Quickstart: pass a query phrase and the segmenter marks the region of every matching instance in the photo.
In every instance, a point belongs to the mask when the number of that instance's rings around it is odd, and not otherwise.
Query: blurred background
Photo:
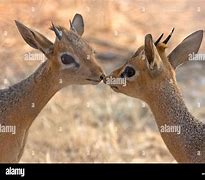
[[[69,27],[69,19],[72,19],[75,13],[80,13],[84,16],[85,26],[84,37],[97,52],[96,57],[107,73],[121,65],[143,44],[145,34],[151,33],[155,39],[162,33],[168,34],[174,26],[175,31],[169,44],[168,53],[188,35],[194,31],[205,28],[205,1],[201,0],[81,0],[0,0],[0,88],[4,88],[20,81],[32,73],[43,62],[39,61],[25,61],[25,53],[40,53],[26,44],[18,32],[14,22],[15,19],[47,36],[50,40],[54,41],[55,35],[48,29],[52,21],[56,24]],[[102,83],[97,86],[70,86],[63,89],[54,96],[44,108],[31,126],[24,153],[21,162],[175,162],[162,140],[149,107],[142,101],[114,92]],[[192,61],[177,69],[177,80],[189,110],[199,119],[205,119],[205,61]],[[205,49],[205,41],[203,41],[200,51],[202,54]]]

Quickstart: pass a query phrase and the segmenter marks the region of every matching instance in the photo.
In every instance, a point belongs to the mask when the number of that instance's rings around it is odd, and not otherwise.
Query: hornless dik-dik
[[[132,57],[121,67],[111,73],[111,75],[104,78],[104,82],[106,83],[107,78],[126,78],[127,84],[126,86],[109,84],[114,91],[125,94],[132,97],[141,99],[147,103],[153,113],[159,129],[164,126],[171,127],[180,127],[181,131],[180,134],[173,131],[168,132],[160,131],[162,137],[169,150],[177,162],[205,162],[205,124],[193,117],[186,107],[179,89],[177,85],[175,71],[178,66],[189,60],[188,55],[193,53],[197,53],[201,44],[203,37],[203,31],[200,30],[193,33],[187,37],[167,56],[166,52],[167,44],[173,32],[173,29],[171,33],[163,42],[160,42],[163,34],[154,43],[151,34],[147,34],[145,37],[144,45],[140,47]]]
[[[0,122],[1,126],[16,126],[16,134],[1,132],[0,135],[0,162],[18,162],[22,156],[29,128],[34,120],[53,95],[63,87],[74,84],[98,84],[103,78],[103,72],[102,70],[95,60],[93,51],[86,41],[82,39],[81,35],[84,33],[84,24],[82,16],[80,14],[76,14],[70,24],[70,31],[63,27],[52,24],[51,29],[55,32],[56,38],[55,42],[53,43],[41,34],[25,26],[17,21],[16,22],[17,27],[23,38],[30,46],[43,52],[47,59],[34,73],[24,80],[6,89],[0,90]]]

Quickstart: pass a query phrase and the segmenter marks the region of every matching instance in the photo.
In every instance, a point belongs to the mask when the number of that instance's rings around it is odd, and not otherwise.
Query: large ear
[[[50,41],[45,37],[41,34],[27,27],[21,23],[17,21],[15,21],[17,27],[19,31],[26,43],[30,45],[32,47],[41,51],[46,55],[47,55],[52,52],[53,47],[53,43]]]
[[[174,69],[185,62],[189,60],[189,54],[193,54],[192,53],[196,54],[198,51],[200,47],[203,37],[203,30],[199,30],[191,34],[187,37],[171,52],[168,57],[169,61]]]
[[[145,37],[145,41],[144,45],[145,55],[148,62],[148,65],[150,70],[155,70],[153,69],[158,70],[160,68],[161,60],[161,59],[153,42],[152,36],[151,34],[147,34]]]
[[[81,37],[84,32],[84,24],[83,17],[79,14],[75,14],[75,15],[72,21],[71,26],[71,30],[75,31],[76,32],[77,32]]]

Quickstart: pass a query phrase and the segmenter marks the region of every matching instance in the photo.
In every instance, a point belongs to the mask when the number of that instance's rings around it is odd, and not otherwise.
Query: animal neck
[[[163,139],[169,150],[174,157],[178,162],[200,162],[205,160],[205,144],[203,143],[205,136],[204,128],[204,124],[193,117],[189,112],[184,102],[175,82],[166,81],[158,87],[155,86],[151,93],[150,92],[147,101],[154,115],[160,132]]]
[[[30,127],[33,121],[47,103],[54,94],[60,89],[59,80],[58,76],[53,72],[51,70],[49,67],[49,63],[50,62],[46,61],[30,76],[26,79],[10,87],[7,93],[9,98],[12,103],[8,109],[11,109],[10,115],[10,121],[15,121],[11,123],[14,124],[18,124],[22,127],[20,128],[26,127]]]

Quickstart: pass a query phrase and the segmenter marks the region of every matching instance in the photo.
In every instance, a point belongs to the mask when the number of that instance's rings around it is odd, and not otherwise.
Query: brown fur
[[[148,62],[145,55],[145,46],[141,46],[133,56],[128,62],[118,69],[111,73],[112,78],[119,78],[126,66],[130,66],[134,67],[135,71],[138,71],[137,75],[130,78],[126,78],[127,82],[127,86],[117,85],[110,85],[113,90],[117,92],[125,94],[132,97],[139,98],[147,103],[150,107],[155,117],[155,119],[159,128],[164,125],[175,126],[181,126],[181,134],[160,132],[163,139],[169,150],[174,157],[178,162],[205,162],[205,124],[194,118],[189,112],[184,102],[179,90],[177,86],[175,75],[175,67],[173,67],[166,55],[165,50],[168,46],[163,43],[159,43],[156,48],[154,45],[155,57],[153,60],[154,66],[155,64],[153,71],[150,67],[152,62]],[[183,59],[180,59],[180,63],[181,63]],[[175,64],[179,64],[177,61]]]
[[[0,90],[0,124],[3,125],[16,126],[16,134],[6,133],[0,133],[0,162],[18,162],[22,155],[29,129],[32,123],[37,116],[53,95],[59,90],[67,85],[76,84],[98,84],[101,80],[102,70],[95,60],[92,49],[76,32],[70,31],[63,27],[63,36],[61,40],[56,39],[56,42],[53,44],[42,35],[39,33],[28,28],[20,23],[16,23],[24,39],[29,45],[42,51],[48,58],[48,60],[42,64],[33,74],[24,80],[6,89]],[[68,52],[79,61],[80,65],[78,69],[73,68],[67,69],[66,64],[64,69],[61,68],[62,65],[59,60],[59,55],[64,52]],[[89,54],[89,60],[87,57]]]

